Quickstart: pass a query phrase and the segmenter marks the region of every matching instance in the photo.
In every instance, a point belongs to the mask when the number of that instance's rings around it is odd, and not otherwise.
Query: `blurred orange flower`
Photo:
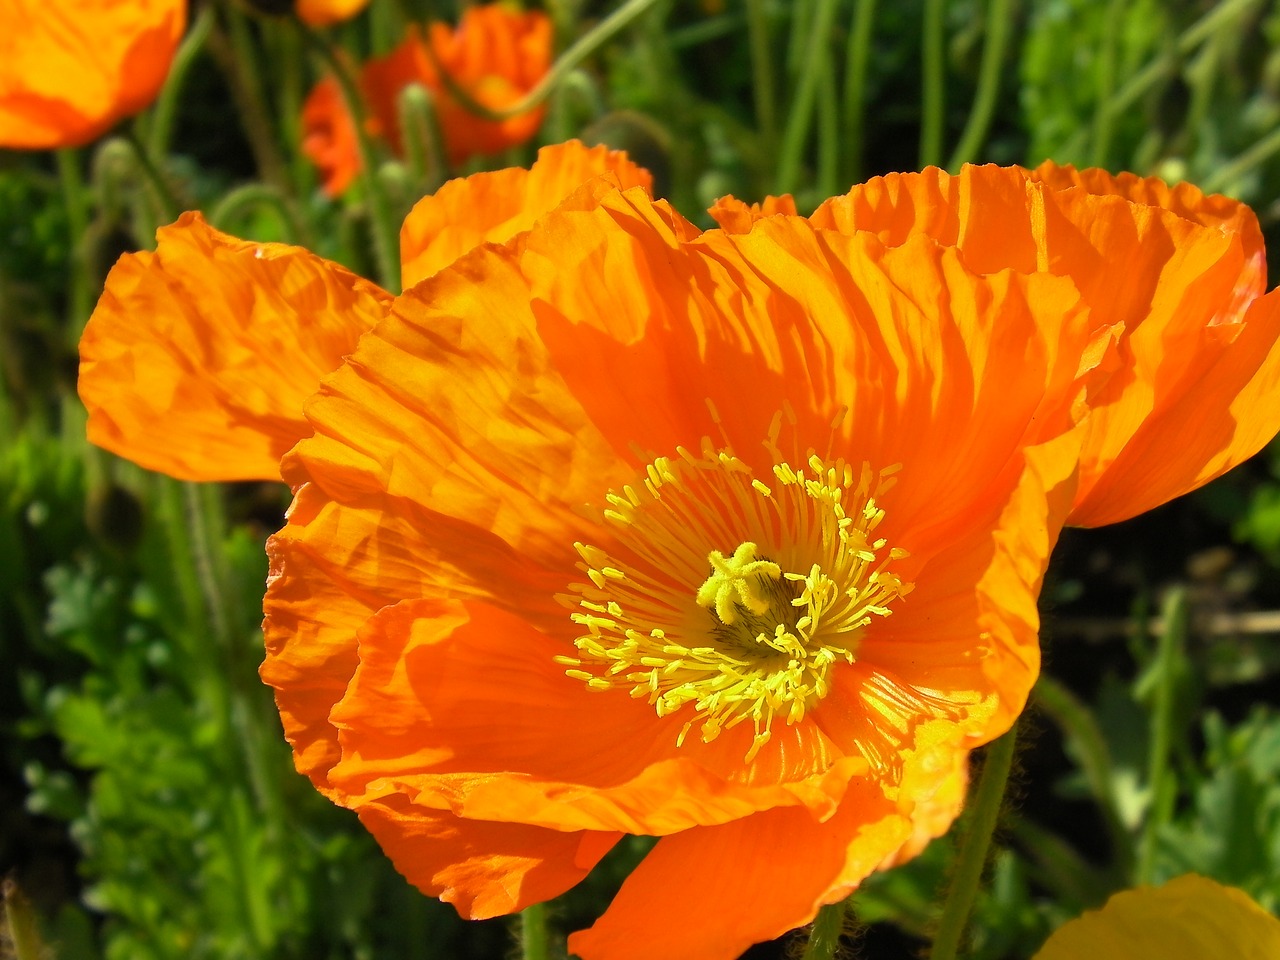
[[[280,455],[311,431],[302,414],[303,402],[386,311],[392,295],[340,266],[294,246],[240,240],[209,227],[198,213],[187,213],[175,224],[159,229],[157,250],[124,255],[113,268],[81,341],[80,395],[89,412],[89,440],[151,469],[187,480],[278,480]],[[531,170],[512,168],[453,182],[418,203],[404,222],[401,247],[406,285],[428,276],[479,242],[509,240],[589,178],[608,174],[624,185],[649,185],[650,177],[622,154],[573,142],[543,149]]]
[[[309,25],[319,27],[331,25],[353,17],[363,10],[368,4],[370,0],[297,0],[295,9],[299,18]]]
[[[550,68],[553,37],[550,19],[541,12],[518,13],[499,3],[468,7],[456,29],[442,23],[428,24],[425,38],[419,27],[412,27],[406,39],[388,55],[370,60],[362,67],[359,85],[366,104],[368,132],[384,139],[395,153],[402,149],[398,104],[400,93],[410,84],[419,83],[431,94],[446,155],[454,165],[476,155],[490,155],[525,142],[535,134],[545,114],[544,105],[496,122],[473,114],[453,94],[442,73],[460,90],[486,108],[500,110],[514,105],[537,84]],[[303,106],[303,150],[320,171],[325,191],[334,196],[343,192],[358,173],[361,163],[352,119],[335,80],[327,76],[312,91]]]
[[[187,0],[136,0],[106,3],[89,0],[8,0],[0,17],[0,148],[41,149],[79,146],[101,135],[120,120],[145,108],[156,96],[165,79],[186,22]]]

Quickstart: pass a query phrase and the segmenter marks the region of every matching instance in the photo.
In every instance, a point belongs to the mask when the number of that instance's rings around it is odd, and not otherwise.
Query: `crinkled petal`
[[[313,480],[338,502],[371,495],[422,505],[497,535],[536,563],[573,557],[572,542],[593,523],[582,516],[582,507],[628,473],[567,388],[538,338],[529,307],[528,281],[519,273],[512,251],[497,247],[481,250],[397,299],[387,320],[362,340],[358,350],[306,406],[316,435],[294,450],[284,464],[286,478],[294,485]]]
[[[892,616],[868,624],[852,663],[831,671],[832,692],[814,708],[814,720],[837,746],[867,756],[874,769],[891,770],[916,751],[927,751],[953,735],[947,726],[931,721],[952,721],[966,737],[964,748],[986,743],[1007,730],[1022,710],[1039,670],[1037,599],[1048,558],[1072,501],[1081,430],[1076,429],[1045,445],[1030,448],[1013,460],[1007,475],[992,481],[1003,496],[991,514],[975,512],[969,530],[950,529],[942,546],[926,545],[899,567],[915,584],[915,589],[894,606]],[[908,530],[894,541],[909,549],[916,547]],[[884,501],[888,511],[892,493]]]
[[[106,3],[89,0],[9,0],[4,11],[5,28],[0,35],[0,147],[38,149],[78,146],[98,137],[120,120],[148,106],[162,86],[186,22],[187,0],[140,0]]]
[[[455,261],[458,257],[484,242],[502,243],[531,227],[535,219],[552,209],[583,183],[596,176],[607,176],[623,188],[638,186],[649,192],[653,183],[649,173],[628,160],[625,153],[600,146],[589,148],[575,140],[560,145],[543,147],[530,170],[518,167],[480,173],[448,182],[435,193],[418,202],[403,223],[401,234],[402,280],[406,289]]]
[[[767,196],[763,201],[749,205],[731,195],[717,199],[708,211],[722,229],[728,233],[747,233],[757,220],[778,214],[797,215],[797,209],[792,195],[785,194],[780,196]]]
[[[545,626],[564,622],[564,610],[555,603],[554,594],[563,587],[563,578],[527,561],[491,533],[409,503],[400,503],[376,493],[353,497],[343,504],[334,503],[313,485],[304,485],[297,493],[286,526],[267,542],[272,565],[264,607],[265,660],[260,675],[274,690],[286,733],[294,749],[295,763],[326,795],[332,795],[328,772],[340,756],[336,732],[328,715],[342,697],[358,665],[357,632],[377,610],[405,599],[426,596],[480,598],[519,610],[534,623]]]
[[[1101,910],[1091,911],[1057,929],[1033,960],[1131,960],[1148,957],[1163,960],[1271,960],[1280,955],[1280,922],[1242,892],[1201,876],[1188,873],[1155,889],[1147,887],[1116,893]]]
[[[406,879],[428,895],[452,904],[465,919],[483,919],[508,914],[556,897],[579,882],[622,835],[617,833],[589,832],[567,833],[516,824],[468,820],[415,807],[404,797],[392,795],[357,808],[361,820]]]
[[[842,899],[908,837],[908,822],[874,785],[855,781],[835,814],[821,823],[802,809],[771,810],[720,826],[696,828],[662,839],[625,881],[607,912],[589,929],[570,935],[569,952],[586,960],[636,960],[658,956],[675,960],[733,960],[752,944],[774,938],[812,920],[821,906]]]
[[[814,223],[846,233],[869,231],[895,247],[918,233],[959,248],[967,265],[978,272],[1043,270],[1072,278],[1090,312],[1095,332],[1112,341],[1097,359],[1110,378],[1090,392],[1092,433],[1085,439],[1077,506],[1069,522],[1089,526],[1125,519],[1198,486],[1256,452],[1280,427],[1280,403],[1275,402],[1276,330],[1271,309],[1255,306],[1265,284],[1265,265],[1257,220],[1244,205],[1185,186],[1170,188],[1156,180],[1045,166],[1032,173],[1015,168],[967,167],[955,178],[937,170],[878,178],[824,204],[813,216]],[[1186,444],[1185,415],[1196,409],[1197,442]],[[1250,323],[1263,327],[1246,338],[1239,329]]]
[[[339,729],[344,760],[330,772],[330,781],[346,804],[358,807],[369,799],[392,794],[407,795],[429,808],[445,806],[466,818],[532,823],[564,830],[609,829],[660,836],[698,824],[727,822],[762,809],[805,802],[822,815],[832,813],[849,777],[867,768],[859,759],[827,761],[808,782],[770,782],[758,774],[751,783],[735,782],[713,768],[722,753],[695,742],[676,747],[684,717],[658,718],[648,703],[615,693],[604,695],[569,677],[553,657],[574,651],[571,643],[539,633],[518,618],[485,604],[424,600],[381,610],[360,632],[360,667],[330,719]],[[749,740],[736,742],[733,763],[739,768]],[[799,774],[809,774],[809,764],[801,761]]]
[[[211,229],[197,213],[159,230],[157,251],[124,256],[114,267],[81,341],[80,395],[89,411],[88,433],[91,441],[146,467],[187,480],[279,479],[279,457],[310,430],[302,416],[303,402],[384,313],[390,295],[342,268],[297,247],[243,241]]]
[[[594,209],[557,211],[529,235],[520,265],[531,279],[539,332],[570,389],[619,454],[668,455],[677,443],[696,449],[704,437],[729,447],[764,477],[780,457],[802,465],[808,452],[886,467],[906,465],[893,513],[903,523],[942,525],[974,514],[976,501],[992,496],[991,481],[1030,432],[1069,428],[1092,371],[1080,358],[1091,348],[1092,326],[1069,280],[1044,276],[975,276],[954,255],[923,237],[888,251],[873,238],[816,230],[799,218],[779,216],[760,221],[748,235],[682,236],[664,221],[656,204],[632,191],[604,197]],[[1018,378],[991,375],[1001,368],[1020,370]]]

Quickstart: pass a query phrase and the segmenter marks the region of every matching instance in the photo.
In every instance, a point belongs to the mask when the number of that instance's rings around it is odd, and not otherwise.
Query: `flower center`
[[[598,690],[628,688],[632,697],[646,697],[661,717],[693,705],[678,742],[699,722],[704,743],[749,718],[755,730],[748,760],[768,741],[775,716],[794,724],[829,691],[828,673],[839,662],[853,663],[863,629],[913,588],[887,569],[906,554],[874,536],[885,515],[875,500],[892,486],[897,467],[879,471],[811,457],[805,470],[782,463],[774,465],[772,487],[756,478],[740,459],[706,445],[699,457],[679,447],[677,459],[659,458],[648,466],[643,482],[609,494],[604,517],[617,534],[612,553],[591,545],[576,544],[588,582],[574,585],[572,620],[583,630],[575,641],[579,656],[557,658],[571,676]]]

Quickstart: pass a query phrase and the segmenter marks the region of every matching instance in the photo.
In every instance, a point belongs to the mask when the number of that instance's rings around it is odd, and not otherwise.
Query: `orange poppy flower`
[[[165,79],[186,23],[186,0],[139,0],[105,3],[86,0],[9,0],[0,17],[0,148],[43,149],[80,146],[101,135],[120,120],[145,108],[156,96]]]
[[[352,18],[363,10],[368,4],[370,0],[297,0],[295,9],[299,19],[312,26],[321,27],[331,25]]]
[[[81,342],[80,394],[89,412],[89,440],[146,467],[187,480],[279,479],[280,455],[311,431],[302,415],[303,402],[386,311],[391,295],[343,268],[294,246],[240,240],[209,227],[197,212],[159,230],[157,251],[124,255],[113,268]],[[402,255],[406,284],[431,274],[471,247],[485,241],[504,241],[529,227],[534,219],[592,176],[608,175],[625,185],[649,186],[650,176],[620,153],[575,142],[543,149],[531,170],[512,168],[454,182],[419,202],[403,224]]]
[[[1100,329],[1113,331],[1113,341],[1097,343],[1098,361],[1116,372],[1092,399],[1077,495],[1069,523],[1094,527],[1132,517],[1200,486],[1257,452],[1280,428],[1280,295],[1265,292],[1265,262],[1261,232],[1252,210],[1235,200],[1205,195],[1188,183],[1171,188],[1158,180],[1045,164],[1035,170],[968,166],[956,177],[935,169],[875,179],[823,204],[813,215],[813,223],[847,232],[870,231],[892,247],[920,233],[958,248],[969,267],[983,273],[1010,268],[1026,273],[1040,268],[1074,280]]]
[[[455,164],[477,155],[490,155],[525,142],[535,134],[545,114],[544,106],[496,122],[475,115],[456,99],[442,75],[479,104],[496,111],[511,107],[527,94],[547,72],[551,64],[552,30],[550,19],[540,12],[519,13],[499,4],[468,7],[455,30],[443,23],[428,24],[425,39],[420,29],[413,26],[405,40],[388,55],[370,60],[361,71],[360,86],[368,111],[368,132],[386,139],[393,152],[402,149],[398,105],[400,93],[412,83],[419,83],[431,93],[447,158]],[[354,126],[334,80],[326,77],[315,87],[303,106],[304,151],[320,171],[324,188],[333,197],[344,191],[361,167]]]
[[[922,237],[890,250],[873,237],[818,230],[799,216],[773,215],[746,234],[700,231],[643,193],[592,186],[545,216],[515,243],[478,248],[404,294],[307,407],[316,434],[284,458],[284,478],[299,488],[287,527],[272,539],[263,678],[273,686],[300,767],[332,799],[357,811],[408,879],[472,917],[519,909],[573,884],[623,832],[662,837],[599,923],[570,940],[584,958],[671,955],[726,958],[805,922],[910,841],[916,802],[948,805],[959,753],[1006,730],[1022,707],[1038,666],[1036,595],[1049,551],[1072,498],[1078,441],[1067,399],[1094,375],[1080,367],[1089,321],[1068,278],[967,272],[955,251]],[[1027,445],[1042,420],[1060,424],[1061,436]]]
[[[1036,591],[1059,526],[1100,490],[1157,408],[1171,417],[1165,385],[1185,381],[1206,339],[1224,344],[1207,372],[1216,406],[1185,422],[1177,469],[1194,476],[1238,455],[1267,424],[1249,420],[1239,397],[1270,400],[1275,302],[1263,286],[1243,208],[1184,201],[1126,181],[1126,196],[1046,181],[1055,173],[979,168],[877,180],[801,219],[781,200],[751,208],[728,199],[715,212],[726,229],[702,233],[648,193],[596,179],[540,217],[500,191],[562,191],[569,174],[536,170],[463,180],[418,208],[401,236],[406,277],[424,279],[393,302],[311,401],[282,474],[297,490],[288,525],[272,539],[263,678],[272,685],[297,764],[328,797],[355,810],[409,880],[473,917],[494,916],[554,896],[581,878],[624,832],[661,837],[602,919],[570,943],[587,960],[657,954],[726,957],[805,922],[879,865],[905,858],[946,827],[963,795],[965,752],[1008,729],[1038,671]],[[484,198],[487,214],[449,235],[455,218]],[[1164,342],[1166,355],[1148,349],[1140,332]],[[111,414],[131,404],[103,396]],[[253,344],[233,355],[251,367]]]

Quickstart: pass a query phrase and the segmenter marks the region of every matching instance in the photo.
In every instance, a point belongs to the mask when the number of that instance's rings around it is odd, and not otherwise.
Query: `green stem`
[[[1050,676],[1042,674],[1036,683],[1035,701],[1061,730],[1101,810],[1107,827],[1113,855],[1123,874],[1127,876],[1132,858],[1130,839],[1119,812],[1119,805],[1113,785],[1111,756],[1103,733],[1091,711],[1068,689]]]
[[[165,177],[131,129],[126,132],[123,139],[132,149],[132,157],[135,162],[135,173],[140,173],[143,180],[150,186],[163,222],[171,222],[177,219],[183,209],[183,204]],[[152,235],[157,224],[149,224],[150,229],[141,235],[148,237]]]
[[[842,900],[834,904],[824,905],[819,911],[811,927],[808,939],[800,960],[832,960],[837,954],[844,925],[844,920],[848,907],[848,900]]]
[[[747,26],[752,76],[752,90],[762,151],[761,168],[771,170],[778,150],[778,137],[774,64],[764,0],[746,0]]]
[[[1153,881],[1155,855],[1160,833],[1172,817],[1176,795],[1176,784],[1169,774],[1170,757],[1174,740],[1174,708],[1178,676],[1177,663],[1186,640],[1188,620],[1187,596],[1184,588],[1178,587],[1169,593],[1162,610],[1163,628],[1158,643],[1155,662],[1156,684],[1152,709],[1147,781],[1152,800],[1144,825],[1135,880],[1139,884],[1149,884]]]
[[[1280,151],[1280,128],[1278,128],[1230,161],[1218,167],[1203,180],[1202,187],[1205,192],[1218,192],[1229,187],[1236,181]]]
[[[399,228],[392,211],[390,200],[384,185],[377,174],[377,157],[373,141],[366,128],[363,99],[351,74],[342,60],[322,37],[308,27],[299,23],[304,39],[329,69],[339,85],[355,131],[361,163],[361,175],[367,196],[372,224],[373,243],[380,282],[391,294],[399,293],[401,288],[401,266],[399,256]]]
[[[660,0],[628,0],[611,14],[603,19],[559,56],[545,76],[521,99],[507,108],[495,110],[475,101],[442,66],[433,44],[425,44],[427,53],[451,97],[472,114],[487,120],[498,121],[523,114],[540,104],[557,85],[562,77],[593,53],[608,40]]]
[[[997,823],[1016,747],[1016,728],[1009,731],[986,748],[980,779],[968,805],[969,824],[960,846],[952,878],[930,954],[930,960],[955,960],[966,931],[968,920],[978,892],[992,836]]]
[[[837,99],[834,94],[836,82],[830,51],[824,47],[822,61],[823,84],[832,94],[817,98],[818,129],[818,155],[816,183],[816,195],[822,200],[838,193],[840,131]]]
[[[274,136],[272,123],[266,109],[262,83],[256,67],[261,57],[248,31],[244,16],[227,4],[219,7],[227,24],[217,24],[211,32],[208,42],[210,52],[227,81],[229,90],[256,164],[264,179],[286,192],[289,187],[286,167]]]
[[[67,216],[70,239],[70,269],[69,312],[73,330],[79,331],[87,320],[91,307],[92,290],[95,284],[90,275],[90,258],[85,248],[87,228],[89,220],[84,179],[80,166],[80,156],[76,150],[64,149],[55,152],[60,184]]]
[[[214,8],[211,4],[201,5],[200,11],[190,29],[184,37],[176,52],[167,77],[152,110],[147,139],[147,149],[151,155],[158,156],[168,152],[175,118],[186,78],[209,37],[214,24]]]
[[[922,114],[919,162],[921,167],[936,165],[942,163],[942,145],[945,114],[945,70],[944,31],[946,11],[946,0],[925,0],[922,45]]]
[[[959,141],[950,158],[948,168],[954,172],[963,164],[975,158],[987,135],[993,118],[1000,84],[1000,76],[1007,40],[1014,15],[1015,0],[991,0],[987,15],[985,39],[977,89],[972,107]]]
[[[1182,60],[1219,29],[1227,26],[1257,5],[1258,0],[1223,0],[1181,34],[1173,45],[1131,78],[1107,101],[1098,107],[1110,117],[1121,114],[1132,106],[1157,83],[1169,74]],[[1051,155],[1065,162],[1073,161],[1081,152],[1090,131],[1079,130]]]
[[[1110,143],[1113,113],[1109,106],[1113,98],[1116,76],[1118,30],[1124,8],[1124,0],[1111,0],[1105,14],[1103,35],[1101,39],[1102,46],[1098,58],[1096,107],[1092,129],[1091,166],[1105,166]]]
[[[550,934],[546,906],[543,902],[526,907],[520,914],[520,939],[522,960],[550,960]]]
[[[850,32],[846,59],[848,64],[845,79],[843,105],[843,126],[849,146],[848,176],[851,183],[862,181],[864,149],[867,77],[870,59],[870,49],[876,10],[876,0],[856,0],[853,26]]]
[[[792,192],[799,179],[801,155],[809,133],[819,81],[823,75],[830,35],[837,6],[835,0],[817,0],[816,8],[810,27],[802,72],[791,102],[781,146],[775,190],[778,194]]]
[[[248,183],[232,189],[208,213],[209,222],[220,229],[225,229],[247,211],[264,206],[274,211],[277,215],[287,242],[309,245],[309,232],[305,223],[287,199],[273,186],[262,183]]]

